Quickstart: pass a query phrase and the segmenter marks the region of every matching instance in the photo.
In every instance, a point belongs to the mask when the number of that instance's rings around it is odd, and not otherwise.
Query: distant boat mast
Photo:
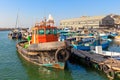
[[[16,23],[15,28],[19,28],[18,24],[18,20],[19,10],[18,11],[16,21]]]

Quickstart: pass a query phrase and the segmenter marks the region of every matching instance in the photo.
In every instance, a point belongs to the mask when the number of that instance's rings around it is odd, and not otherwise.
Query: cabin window
[[[53,34],[53,29],[50,29],[50,34]]]
[[[53,34],[53,30],[51,29],[46,29],[46,34]]]
[[[50,30],[48,29],[46,29],[46,34],[50,34]]]
[[[42,35],[43,33],[44,35],[44,29],[42,29],[38,31],[38,34]]]
[[[56,35],[57,33],[57,29],[53,29],[54,34]]]

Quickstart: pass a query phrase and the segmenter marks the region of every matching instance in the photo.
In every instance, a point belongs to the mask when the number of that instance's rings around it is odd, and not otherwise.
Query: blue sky
[[[83,16],[88,16],[101,15],[114,14],[120,14],[120,0],[0,0],[0,27],[14,27],[16,22],[16,19],[18,10],[19,8],[19,26],[26,27],[30,27],[34,25],[36,21],[37,22],[40,21],[44,16],[48,17],[48,14],[51,14],[54,18],[57,26],[58,24],[59,26],[59,21],[62,19],[73,18]]]

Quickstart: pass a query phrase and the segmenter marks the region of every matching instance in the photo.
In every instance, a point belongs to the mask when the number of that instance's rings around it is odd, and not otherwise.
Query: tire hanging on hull
[[[55,61],[58,62],[63,62],[67,60],[68,60],[69,56],[69,54],[67,50],[62,48],[58,48],[55,54]]]
[[[108,78],[113,79],[114,79],[114,77],[115,75],[113,70],[112,69],[108,69],[110,70],[107,70],[106,74]]]

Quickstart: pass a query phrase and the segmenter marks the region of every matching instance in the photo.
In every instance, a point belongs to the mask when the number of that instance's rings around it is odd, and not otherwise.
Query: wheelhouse
[[[40,43],[49,42],[58,41],[57,32],[57,28],[53,26],[48,25],[44,24],[46,25],[42,25],[38,23],[39,24],[36,24],[34,28],[32,30],[32,43]]]

